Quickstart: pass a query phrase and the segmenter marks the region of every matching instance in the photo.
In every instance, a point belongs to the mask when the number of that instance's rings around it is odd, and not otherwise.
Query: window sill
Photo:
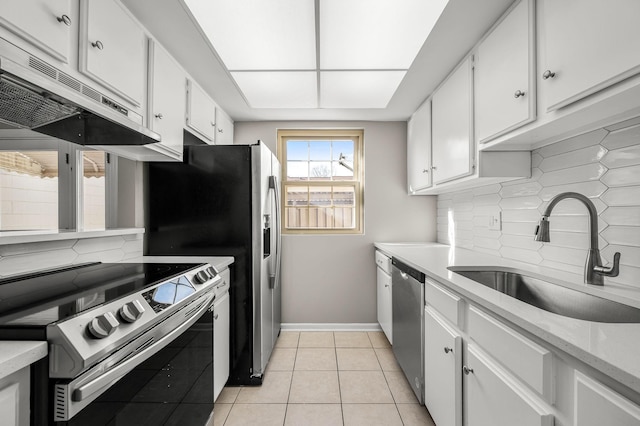
[[[67,240],[127,235],[144,234],[145,228],[119,228],[117,229],[80,231],[72,230],[60,230],[44,231],[40,230],[28,231],[0,231],[0,245],[16,244],[41,242]]]

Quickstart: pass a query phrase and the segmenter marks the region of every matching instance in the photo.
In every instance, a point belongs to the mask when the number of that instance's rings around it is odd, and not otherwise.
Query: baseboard
[[[281,323],[281,330],[286,331],[381,331],[382,329],[378,323]]]

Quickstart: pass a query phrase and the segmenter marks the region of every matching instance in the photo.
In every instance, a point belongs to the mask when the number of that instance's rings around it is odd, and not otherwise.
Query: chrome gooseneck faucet
[[[603,286],[604,282],[604,276],[616,277],[619,273],[619,267],[620,253],[616,252],[614,256],[613,266],[609,268],[603,266],[598,246],[598,221],[597,211],[593,203],[584,195],[574,192],[565,192],[557,195],[550,201],[543,215],[535,232],[535,241],[550,242],[549,231],[549,217],[556,204],[562,200],[569,198],[573,198],[582,202],[587,208],[589,213],[590,227],[590,247],[586,261],[584,283]]]

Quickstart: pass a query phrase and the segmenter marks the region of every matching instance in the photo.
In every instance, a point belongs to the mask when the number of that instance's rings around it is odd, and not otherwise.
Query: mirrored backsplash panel
[[[550,218],[550,243],[534,242],[534,232],[539,220],[549,201],[557,194],[569,191],[581,193],[594,201],[599,217],[599,242],[603,263],[612,262],[614,253],[621,252],[620,275],[614,278],[605,278],[605,283],[618,283],[640,288],[640,120],[635,119],[628,122],[591,132],[540,148],[532,152],[532,178],[518,180],[439,195],[437,205],[437,238],[439,242],[529,263],[572,272],[582,275],[589,245],[589,219],[587,209],[577,200],[564,200],[555,207]],[[501,216],[501,226],[493,226],[492,219]]]

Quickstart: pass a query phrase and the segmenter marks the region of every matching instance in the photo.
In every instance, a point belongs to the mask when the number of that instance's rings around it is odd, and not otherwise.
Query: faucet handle
[[[606,276],[615,277],[619,275],[619,267],[620,257],[621,255],[619,251],[614,254],[613,266],[608,268],[603,266],[594,266],[593,270],[598,274]]]

